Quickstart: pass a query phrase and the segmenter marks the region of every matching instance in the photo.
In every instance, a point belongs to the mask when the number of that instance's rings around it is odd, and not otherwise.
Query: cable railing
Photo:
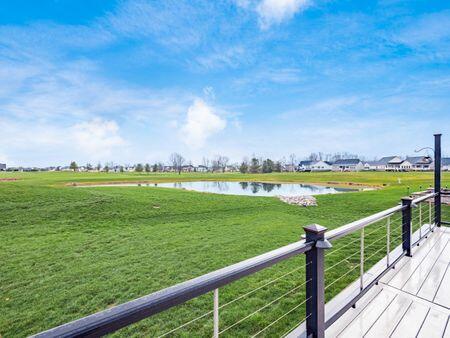
[[[306,235],[304,239],[269,252],[162,290],[35,335],[39,337],[70,337],[101,336],[118,330],[167,310],[181,307],[201,297],[201,305],[191,318],[183,317],[184,320],[168,321],[177,324],[153,335],[159,337],[164,337],[194,333],[199,336],[243,336],[288,335],[302,324],[308,335],[319,336],[363,296],[385,274],[404,256],[411,256],[411,247],[427,237],[436,225],[436,192],[425,192],[414,198],[403,198],[399,205],[329,231],[320,225],[312,225],[304,227]],[[253,287],[237,294],[235,287],[232,293],[227,293],[228,287],[282,264],[287,264],[288,269],[274,276],[267,272],[268,279],[263,279]],[[357,291],[333,312],[325,314],[325,302],[354,282]],[[380,262],[383,266],[378,275],[374,276],[367,273],[372,267]]]

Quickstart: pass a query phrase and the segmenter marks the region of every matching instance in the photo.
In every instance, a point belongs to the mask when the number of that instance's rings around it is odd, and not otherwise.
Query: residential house
[[[198,165],[198,167],[196,167],[196,171],[199,172],[208,172],[209,170],[210,169],[206,166],[204,165]]]
[[[317,161],[306,160],[304,161],[300,161],[297,168],[298,171],[307,172],[311,171],[311,165]]]
[[[364,164],[364,170],[369,171],[373,171],[377,170],[377,167],[378,161],[366,161]]]
[[[191,164],[187,165],[183,165],[181,168],[183,172],[193,172],[195,169],[195,167]]]
[[[381,171],[400,171],[401,169],[401,165],[404,161],[398,156],[390,156],[386,157],[382,157],[380,160],[374,161],[368,161],[364,163],[364,169],[366,170]]]
[[[0,163],[0,171],[6,171],[6,164],[2,163]]]
[[[448,158],[441,158],[441,162],[442,170],[446,171],[450,171],[450,157]]]
[[[323,161],[321,160],[316,162],[315,162],[310,165],[311,171],[315,172],[322,171],[331,171],[332,169],[332,163],[327,161]]]
[[[357,159],[343,159],[335,161],[332,165],[332,171],[361,171],[364,169],[364,165],[361,160]]]
[[[407,157],[405,161],[409,162],[411,165],[411,170],[418,171],[425,171],[432,170],[433,168],[433,160],[431,157],[427,156],[419,156],[417,157]]]

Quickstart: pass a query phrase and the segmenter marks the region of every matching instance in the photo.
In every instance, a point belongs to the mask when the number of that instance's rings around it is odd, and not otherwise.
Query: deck
[[[327,329],[325,337],[450,337],[450,228],[445,226],[436,229],[433,233],[418,246],[414,248],[413,257],[403,257],[396,266],[385,274],[378,284],[359,300],[355,307],[348,310],[343,316]]]

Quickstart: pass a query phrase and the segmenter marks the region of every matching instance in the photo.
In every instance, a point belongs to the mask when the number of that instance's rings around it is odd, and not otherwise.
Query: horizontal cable
[[[284,297],[295,291],[306,284],[307,283],[313,279],[310,279],[295,287],[269,303],[265,305],[253,312],[231,325],[219,332],[219,334],[221,334],[226,331],[239,324],[250,317],[264,309],[278,301]]]
[[[291,309],[281,316],[279,317],[261,330],[254,335],[253,334],[252,338],[255,337],[266,330],[273,325],[286,316],[292,312],[296,309],[304,304],[310,299],[313,297],[309,297],[302,302]]]
[[[263,285],[244,294],[220,306],[219,309],[223,308],[247,296],[281,279],[287,276],[288,275],[300,270],[311,264],[311,262],[308,262],[308,263],[302,266],[280,276],[268,282]]]
[[[213,313],[212,309],[211,311],[208,312],[181,325],[157,337],[159,338],[164,337],[182,328],[191,324],[196,321],[205,317]]]
[[[305,318],[296,324],[296,325],[292,327],[281,336],[282,337],[284,338],[285,337],[301,324],[303,322],[307,320],[311,315],[312,314],[308,314]]]
[[[340,278],[335,279],[332,283],[325,287],[325,291],[326,290],[338,281],[343,278],[359,266],[360,266],[360,263],[357,264],[357,265],[348,271],[344,274],[339,277]]]

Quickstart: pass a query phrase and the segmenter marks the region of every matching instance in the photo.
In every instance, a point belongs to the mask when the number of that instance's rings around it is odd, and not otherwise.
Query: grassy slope
[[[0,182],[0,335],[7,337],[25,336],[157,290],[297,240],[302,232],[301,226],[314,222],[332,228],[393,205],[407,192],[407,185],[415,191],[432,183],[432,173],[318,173],[250,175],[232,174],[185,174],[179,175],[48,173],[1,173],[0,177],[18,177],[17,182]],[[301,208],[284,204],[274,198],[247,197],[206,194],[178,190],[143,188],[73,188],[64,185],[71,182],[123,181],[129,180],[174,181],[197,179],[322,182],[332,181],[390,185],[379,191],[318,196],[319,208]],[[162,333],[210,309],[211,302],[210,294],[194,302],[121,331],[120,336]],[[260,291],[246,301],[234,304],[220,316],[224,328],[290,289],[304,279],[301,270],[281,284]],[[305,297],[299,294],[271,307],[267,313],[257,314],[245,322],[227,331],[230,336],[242,336],[255,333]],[[221,301],[229,300],[294,267],[303,265],[301,256],[223,289]],[[210,334],[211,321],[208,317],[189,327],[185,334]],[[267,330],[267,334],[284,331],[294,322],[288,317]],[[351,274],[326,292],[328,298],[356,276]],[[346,266],[337,267],[329,278],[334,279],[355,265],[350,258]],[[294,321],[303,315],[301,306],[298,312],[293,311]],[[337,254],[331,260],[330,264],[344,258]],[[450,175],[444,173],[444,184],[450,183]],[[347,256],[352,252],[344,250],[340,253]]]

